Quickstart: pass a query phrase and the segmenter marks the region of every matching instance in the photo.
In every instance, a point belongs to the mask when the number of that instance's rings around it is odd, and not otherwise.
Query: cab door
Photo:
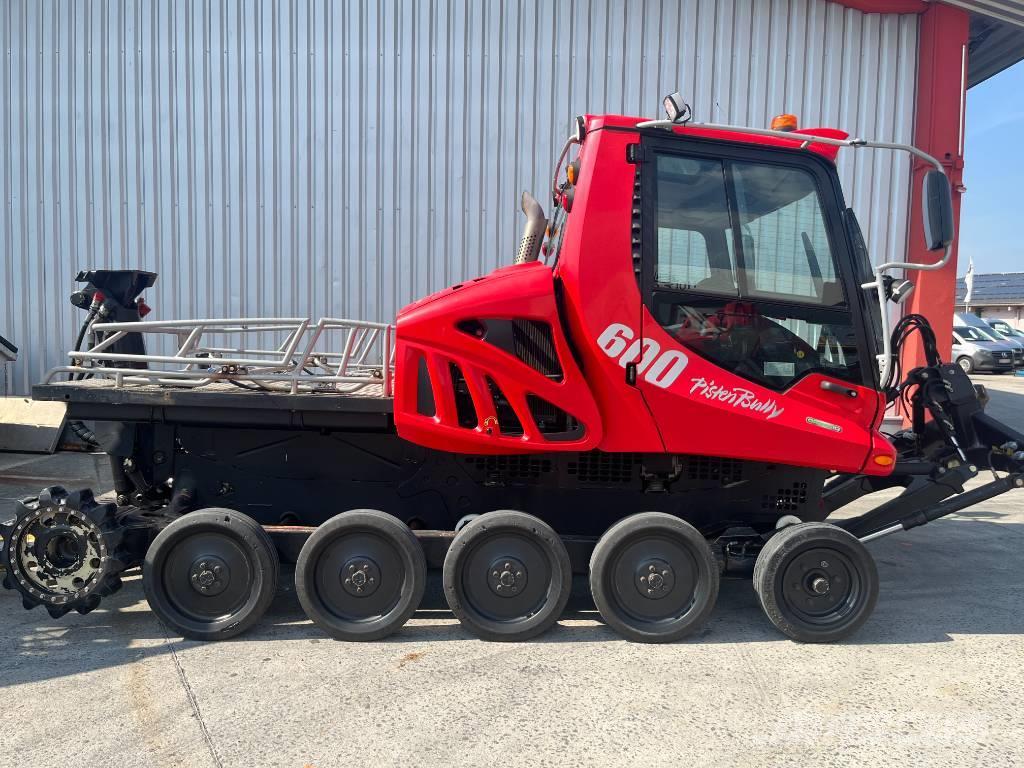
[[[670,452],[713,455],[857,472],[866,462],[883,402],[875,387],[875,364],[865,335],[847,241],[842,235],[842,200],[834,168],[809,153],[707,141],[645,138],[641,145],[645,180],[643,192],[642,336],[651,341],[637,361],[636,380]],[[661,365],[667,355],[686,364]]]

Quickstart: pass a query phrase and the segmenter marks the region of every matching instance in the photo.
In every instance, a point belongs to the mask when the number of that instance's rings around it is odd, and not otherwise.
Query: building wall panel
[[[253,1],[9,0],[0,6],[0,261],[7,299],[0,310],[0,330],[23,350],[11,373],[14,390],[25,393],[48,367],[60,363],[82,316],[66,302],[74,272],[85,267],[142,267],[160,272],[158,286],[147,296],[159,317],[311,314],[388,319],[408,300],[512,260],[522,221],[517,205],[523,188],[543,197],[553,160],[576,113],[605,112],[658,116],[661,95],[678,87],[692,102],[696,119],[764,125],[780,111],[797,112],[803,124],[825,124],[882,140],[911,140],[917,53],[917,17],[868,15],[822,0],[496,0]],[[887,260],[905,247],[909,167],[905,159],[878,153],[839,161],[849,201],[858,209],[875,258]]]

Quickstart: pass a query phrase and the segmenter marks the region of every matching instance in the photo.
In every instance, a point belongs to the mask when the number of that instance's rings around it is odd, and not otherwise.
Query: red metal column
[[[914,144],[938,159],[945,166],[953,187],[954,221],[959,228],[963,165],[963,134],[969,16],[965,10],[934,2],[920,15],[918,78]],[[930,272],[909,272],[916,288],[909,300],[907,312],[924,314],[935,328],[940,354],[947,360],[950,353],[952,320],[957,269],[958,239],[954,243],[951,259],[943,269]],[[927,252],[923,246],[923,226],[920,208],[922,180],[929,166],[919,162],[914,165],[908,254],[910,262],[934,262],[942,253]],[[915,336],[913,344],[905,352],[905,370],[924,363],[921,345]]]

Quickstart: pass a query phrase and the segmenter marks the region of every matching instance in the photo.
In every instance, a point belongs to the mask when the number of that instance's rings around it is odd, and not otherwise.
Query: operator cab
[[[838,148],[871,146],[904,150],[929,160],[937,169],[926,175],[925,233],[930,248],[946,248],[952,238],[948,184],[937,161],[910,147],[873,144],[829,128],[797,129],[795,117],[766,129],[689,124],[689,109],[674,97],[667,122],[611,115],[579,117],[555,167],[550,222],[536,199],[523,195],[526,227],[514,265],[453,289],[445,298],[407,307],[398,316],[395,421],[400,435],[419,444],[469,453],[614,452],[703,455],[758,462],[795,463],[828,471],[890,473],[896,450],[879,430],[895,368],[883,302],[905,300],[912,285],[884,274],[887,269],[932,268],[941,265],[871,264],[854,214],[846,207],[835,165]],[[521,327],[520,344],[501,344],[501,327]],[[540,358],[557,360],[562,377],[554,382]],[[430,392],[437,408],[423,408],[415,393]]]

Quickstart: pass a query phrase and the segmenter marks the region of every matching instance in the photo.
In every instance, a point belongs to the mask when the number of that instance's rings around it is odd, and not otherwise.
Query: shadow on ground
[[[847,645],[896,645],[951,642],[961,635],[1024,635],[1024,569],[1020,568],[1020,550],[1024,543],[1024,524],[991,522],[1003,514],[980,508],[955,519],[939,521],[915,533],[892,537],[872,545],[882,581],[880,602],[872,619]],[[53,622],[41,609],[25,612],[14,592],[0,592],[0,647],[8,648],[0,674],[0,687],[51,679],[122,665],[146,657],[195,647],[200,644],[170,636],[145,605],[138,576],[99,609],[84,617],[75,615]],[[651,648],[652,659],[689,644],[770,642],[790,643],[767,622],[747,578],[723,579],[717,606],[710,622],[695,636],[678,644]],[[333,642],[304,616],[291,587],[291,571],[282,573],[283,588],[266,616],[254,630],[229,642],[241,644],[253,653],[253,643],[293,642]],[[455,622],[441,595],[439,574],[433,573],[424,604],[411,623],[383,643],[400,645],[431,641],[479,643]],[[601,623],[588,598],[585,579],[578,577],[567,612],[558,627],[529,643],[626,643]],[[339,654],[354,647],[338,643]]]
[[[971,375],[972,382],[986,387],[990,395],[990,401],[986,409],[986,413],[1019,431],[1024,431],[1024,383],[1024,377],[1013,376],[1004,374],[982,375]]]
[[[1020,568],[1024,537],[1024,525],[1007,519],[1020,519],[1018,494],[1011,494],[908,533],[900,534],[871,544],[882,580],[880,601],[872,618],[846,645],[871,646],[948,643],[962,636],[1024,635],[1024,569]],[[119,667],[142,659],[202,647],[169,634],[145,605],[138,576],[96,611],[84,617],[73,614],[55,622],[40,608],[25,612],[16,593],[0,590],[0,688]],[[762,613],[748,579],[723,579],[716,609],[707,625],[695,636],[681,643],[652,647],[647,655],[653,663],[678,662],[686,647],[697,644],[778,643],[788,645],[797,653],[803,650],[776,631]],[[104,456],[73,459],[62,456],[29,458],[0,455],[0,497],[28,495],[53,482],[46,478],[80,476],[82,486],[110,487]],[[283,588],[266,616],[254,630],[232,641],[241,657],[274,654],[274,642],[334,643],[304,616],[292,589],[290,570],[282,573]],[[403,647],[427,642],[480,643],[455,622],[441,595],[439,575],[434,573],[423,605],[409,625],[381,643]],[[577,578],[571,603],[558,627],[529,643],[598,643],[628,647],[627,643],[602,624],[589,599],[585,579]],[[994,390],[989,413],[1023,430],[1024,393]],[[974,379],[993,388],[1007,386],[1008,382],[989,376]],[[337,653],[351,652],[354,646],[337,643]]]

